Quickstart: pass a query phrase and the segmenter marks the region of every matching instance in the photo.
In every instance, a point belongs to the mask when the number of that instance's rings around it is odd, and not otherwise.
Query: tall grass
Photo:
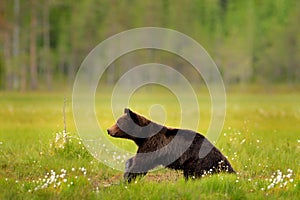
[[[62,111],[64,98],[62,93],[48,94],[33,93],[28,94],[0,93],[0,199],[134,199],[267,199],[299,199],[300,195],[300,109],[300,94],[294,93],[265,94],[257,92],[256,93],[235,93],[228,94],[226,119],[223,131],[216,144],[229,159],[238,174],[234,175],[223,174],[205,177],[199,180],[184,181],[181,173],[165,169],[149,173],[147,176],[130,185],[124,184],[122,178],[122,172],[110,168],[93,158],[85,148],[77,134],[73,120],[70,96],[67,103],[66,116],[67,122],[67,133],[61,133],[64,127]],[[176,126],[179,120],[177,114],[178,106],[176,101],[171,101],[167,94],[153,91],[149,94],[136,94],[130,103],[133,109],[149,117],[149,106],[158,101],[164,106],[168,114],[166,125]],[[99,120],[104,130],[115,122],[111,113],[109,93],[97,96],[96,107]],[[210,106],[209,97],[205,94],[199,94],[201,118],[198,131],[205,134],[210,118]],[[118,139],[111,139],[115,144],[132,151],[136,149],[133,143]]]

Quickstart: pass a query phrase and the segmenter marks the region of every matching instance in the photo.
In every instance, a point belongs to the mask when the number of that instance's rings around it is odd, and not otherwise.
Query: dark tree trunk
[[[30,26],[31,30],[30,37],[30,73],[31,89],[36,90],[38,85],[37,74],[37,55],[36,48],[37,26],[37,20],[35,4],[35,0],[31,0],[31,19]]]
[[[49,0],[46,0],[44,4],[43,21],[44,30],[43,31],[43,48],[44,56],[43,60],[44,66],[43,66],[45,70],[46,76],[46,81],[47,89],[50,90],[52,89],[52,75],[53,71],[52,68],[53,68],[51,60],[50,43],[50,36],[49,17]]]

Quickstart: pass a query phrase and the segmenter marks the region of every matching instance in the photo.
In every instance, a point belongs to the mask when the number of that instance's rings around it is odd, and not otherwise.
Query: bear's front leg
[[[133,180],[135,180],[137,176],[142,176],[146,175],[148,171],[154,168],[155,166],[154,162],[152,160],[142,156],[138,154],[138,155],[135,156],[127,160],[125,166],[124,180],[129,183]]]
[[[137,178],[135,177],[142,176],[143,176],[147,174],[147,172],[143,173],[135,173],[125,172],[124,174],[124,178],[125,182],[130,183],[134,180]]]
[[[133,156],[132,158],[128,159],[125,164],[125,167],[124,180],[129,183],[133,180],[135,180],[137,176],[142,176],[147,174],[147,172],[143,173],[132,173],[130,172],[130,168],[133,166],[134,158]]]

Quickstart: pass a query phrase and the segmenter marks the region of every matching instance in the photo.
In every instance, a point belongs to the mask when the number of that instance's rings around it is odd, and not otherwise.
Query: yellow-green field
[[[226,118],[223,130],[216,145],[228,157],[238,174],[234,175],[221,174],[196,180],[184,181],[180,172],[162,169],[157,171],[151,172],[145,177],[130,185],[123,184],[122,172],[112,169],[93,158],[79,140],[73,120],[71,94],[67,95],[66,114],[66,122],[68,135],[64,137],[61,132],[64,128],[62,109],[64,100],[64,93],[0,93],[0,199],[167,199],[300,199],[300,93],[287,91],[266,93],[260,91],[249,93],[228,92],[227,97],[227,107]],[[158,102],[164,106],[168,115],[166,125],[173,126],[178,125],[178,105],[168,93],[152,91],[146,94],[136,94],[130,102],[132,109],[148,117],[149,106]],[[96,101],[97,115],[104,130],[114,123],[109,102],[110,97],[108,93],[97,96]],[[210,118],[210,105],[209,96],[205,93],[198,95],[200,107],[201,117],[198,131],[205,134]],[[130,149],[137,149],[133,143],[114,138],[115,143]]]

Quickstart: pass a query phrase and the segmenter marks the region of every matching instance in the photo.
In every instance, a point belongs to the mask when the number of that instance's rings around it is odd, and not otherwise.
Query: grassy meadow
[[[110,168],[92,157],[83,145],[77,135],[72,113],[71,92],[66,95],[67,99],[65,112],[66,116],[67,134],[63,134],[64,124],[63,114],[64,92],[50,93],[0,93],[0,199],[300,199],[300,92],[281,90],[279,92],[265,92],[261,91],[243,92],[228,91],[227,96],[226,118],[223,130],[216,145],[228,157],[238,174],[234,175],[223,174],[205,177],[199,180],[184,181],[181,172],[163,169],[148,173],[145,177],[129,185],[123,183],[122,172]],[[174,96],[162,91],[153,91],[146,93],[138,92],[131,98],[130,105],[132,109],[144,115],[149,117],[149,107],[158,102],[163,105],[168,115],[165,125],[172,126],[177,126],[179,121],[179,105]],[[97,94],[96,103],[97,116],[103,130],[115,123],[111,113],[110,98],[110,92]],[[210,97],[204,92],[198,94],[201,120],[197,131],[205,134],[210,121]],[[132,142],[116,139],[111,139],[115,144],[133,151],[137,148]]]

